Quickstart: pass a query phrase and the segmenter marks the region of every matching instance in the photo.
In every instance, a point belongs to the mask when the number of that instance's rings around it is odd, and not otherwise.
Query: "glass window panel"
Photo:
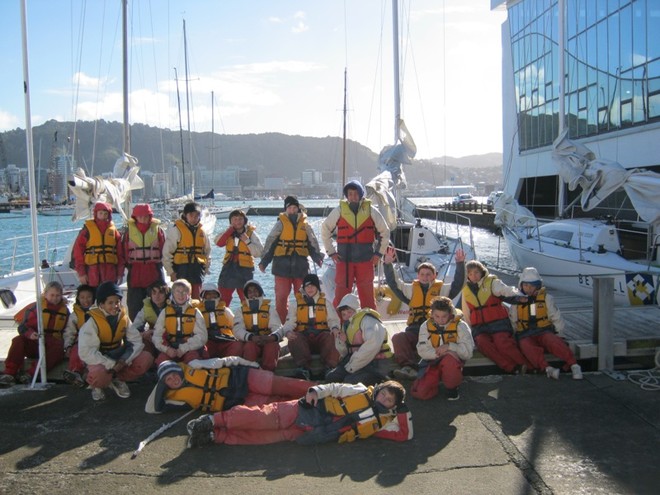
[[[545,129],[546,125],[545,118],[546,120],[545,110],[545,106],[540,106],[539,109],[538,118],[539,140],[539,146],[543,146],[548,143],[546,143],[546,133]]]
[[[586,0],[586,26],[593,26],[596,21],[596,0]]]
[[[545,101],[546,103],[552,100],[553,98],[552,89],[552,85],[551,83],[547,83],[545,86]]]
[[[647,46],[648,52],[648,59],[653,60],[660,57],[660,44],[657,40],[658,33],[660,33],[660,2],[656,1],[651,1],[647,3],[647,30],[648,42]]]
[[[578,113],[578,136],[586,136],[587,134],[587,111],[585,110],[580,110]]]
[[[622,103],[621,108],[621,127],[627,127],[631,126],[632,122],[632,105],[631,101],[626,103]]]
[[[591,135],[597,132],[598,125],[598,104],[597,106],[598,94],[597,96],[598,90],[597,85],[594,84],[589,86],[587,90],[587,128],[587,134]]]
[[[566,35],[568,39],[572,38],[576,35],[577,25],[577,12],[578,14],[577,0],[568,0],[566,3]]]
[[[599,71],[607,72],[608,68],[608,46],[607,27],[607,23],[603,21],[598,23],[596,27],[597,31],[596,47],[597,53],[597,66]]]
[[[621,67],[622,71],[629,70],[632,66],[632,10],[630,5],[621,9],[620,20],[620,39]]]
[[[656,118],[660,118],[660,94],[654,94],[649,99],[649,118],[652,119]]]
[[[578,109],[581,110],[586,109],[587,105],[587,89],[583,89],[578,92]]]
[[[586,27],[586,0],[577,0],[577,32],[580,33],[584,31]]]
[[[608,0],[608,11],[611,13],[616,12],[619,8],[619,0]]]
[[[531,117],[530,140],[530,146],[533,148],[538,146],[538,108],[533,108],[530,113]]]
[[[634,123],[641,123],[646,121],[646,105],[644,89],[645,81],[644,83],[645,72],[644,68],[638,68],[633,70],[634,78],[632,86],[633,94],[633,113],[632,117]]]
[[[605,131],[608,129],[607,124],[607,113],[606,109],[600,109],[598,113],[598,127],[599,131]]]
[[[620,87],[621,81],[619,77],[611,77],[609,80],[609,120],[610,128],[619,128],[621,125],[620,100]]]
[[[619,44],[618,46],[619,38],[619,14],[615,14],[609,18],[608,23],[608,57],[609,55],[608,71],[610,75],[617,75],[620,71],[620,67]]]
[[[633,50],[632,48],[633,57],[632,62],[635,67],[643,64],[647,61],[646,36],[646,21],[645,17],[646,9],[646,0],[637,0],[632,6],[632,16]]]

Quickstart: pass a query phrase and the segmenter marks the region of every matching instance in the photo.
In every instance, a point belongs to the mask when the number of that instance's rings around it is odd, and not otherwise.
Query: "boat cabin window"
[[[541,236],[557,241],[567,244],[570,244],[573,236],[573,232],[569,231],[552,229],[554,230],[544,230],[540,232]]]

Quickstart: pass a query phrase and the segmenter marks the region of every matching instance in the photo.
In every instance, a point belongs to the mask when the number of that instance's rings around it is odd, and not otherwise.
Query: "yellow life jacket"
[[[77,321],[76,322],[76,329],[79,330],[83,325],[90,317],[89,312],[91,308],[83,309],[78,303],[74,303],[73,308],[73,312],[75,313]]]
[[[270,299],[263,299],[259,308],[256,313],[251,312],[247,298],[246,300],[242,302],[242,314],[245,327],[248,332],[258,335],[268,335],[272,333],[269,327],[270,315]],[[257,316],[256,326],[253,320],[253,315]]]
[[[480,325],[490,323],[495,321],[508,319],[508,313],[506,309],[499,298],[492,293],[492,283],[497,278],[493,275],[488,275],[479,286],[479,289],[476,295],[466,284],[462,291],[462,296],[470,310],[470,325]]]
[[[165,311],[165,332],[162,337],[170,344],[179,344],[187,342],[188,339],[193,336],[195,326],[197,309],[196,308],[197,300],[191,300],[190,304],[180,316],[177,316],[175,308],[171,305],[166,306]]]
[[[239,238],[232,235],[227,239],[225,255],[223,259],[223,264],[227,264],[231,262],[235,259],[240,267],[247,268],[254,268],[254,259],[247,244]],[[247,225],[245,234],[249,237],[256,227],[251,225]]]
[[[370,315],[382,322],[379,313],[369,308],[363,308],[350,319],[346,331],[346,342],[349,353],[355,352],[364,342],[364,338],[360,326],[362,321],[365,316]],[[388,358],[392,357],[392,353],[389,346],[386,333],[380,351],[376,357],[377,359]]]
[[[98,329],[98,335],[100,342],[100,348],[101,352],[107,352],[116,349],[121,346],[130,322],[124,307],[122,307],[118,317],[118,322],[114,331],[108,322],[105,313],[99,308],[92,308],[89,312],[90,317],[94,320]]]
[[[94,220],[86,220],[85,225],[89,234],[84,253],[84,265],[113,264],[118,264],[117,247],[117,242],[116,235],[117,231],[114,223],[110,222],[103,235]]]
[[[296,293],[297,313],[297,325],[295,330],[301,332],[306,330],[309,328],[310,318],[310,310],[314,319],[313,328],[318,331],[329,331],[327,310],[325,294],[321,292],[318,299],[315,303],[308,305],[303,295],[300,292]]]
[[[222,394],[222,390],[227,388],[232,369],[227,367],[218,369],[196,369],[184,364],[180,364],[184,371],[184,381],[181,387],[177,389],[171,389],[166,392],[165,396],[167,400],[177,401],[186,403],[194,409],[198,408],[204,412],[218,412],[222,411],[225,402],[225,398]]]
[[[135,221],[132,217],[128,222],[128,238],[126,258],[129,263],[160,263],[162,260],[162,253],[159,241],[159,228],[160,220],[152,219],[149,227],[144,234],[138,229]]]
[[[546,300],[546,292],[545,288],[541,288],[536,295],[535,300],[536,314],[533,321],[530,313],[531,307],[529,303],[517,305],[517,312],[518,320],[516,326],[516,332],[521,333],[531,329],[537,328],[541,329],[554,326],[552,322],[549,318]]]
[[[373,402],[374,387],[370,386],[367,391],[354,395],[342,398],[328,397],[322,399],[325,411],[335,416],[345,416],[351,414],[356,415],[356,421],[352,424],[346,427],[340,434],[338,443],[351,442],[358,438],[364,439],[369,437],[381,429],[386,424],[395,418],[395,414],[380,414],[375,410]]]
[[[408,305],[410,310],[407,322],[409,326],[415,323],[420,324],[430,317],[430,308],[432,299],[440,295],[443,285],[443,281],[436,281],[430,284],[425,295],[420,281],[416,280],[412,282],[412,295]]]
[[[200,224],[194,226],[190,226],[181,219],[175,220],[175,225],[179,231],[181,237],[174,252],[173,261],[174,265],[195,264],[207,265],[208,261],[208,256],[205,250],[206,234]]]
[[[42,319],[44,331],[45,333],[49,334],[58,339],[62,339],[64,329],[66,326],[70,312],[64,301],[61,301],[56,309],[49,309],[46,299],[42,297]]]
[[[160,311],[158,311],[150,297],[146,297],[143,301],[143,314],[145,321],[151,326],[149,327],[153,329],[160,313]],[[165,305],[163,309],[169,305],[169,300],[167,300]]]
[[[219,301],[216,305],[214,311],[207,311],[204,299],[200,300],[197,307],[202,314],[204,318],[207,329],[209,330],[208,334],[209,340],[217,336],[221,338],[224,336],[226,338],[234,339],[233,328],[233,323],[227,315],[226,308],[226,303],[223,301]]]
[[[427,321],[427,328],[430,336],[430,340],[433,347],[437,348],[441,345],[449,343],[458,343],[458,323],[461,321],[462,317],[457,315],[455,318],[442,328],[435,324],[435,323],[430,317]]]
[[[282,224],[282,231],[278,239],[274,252],[274,256],[289,256],[294,252],[303,257],[309,256],[308,242],[306,228],[307,224],[306,220],[307,218],[306,214],[301,213],[295,227],[286,213],[279,213],[279,219]]]

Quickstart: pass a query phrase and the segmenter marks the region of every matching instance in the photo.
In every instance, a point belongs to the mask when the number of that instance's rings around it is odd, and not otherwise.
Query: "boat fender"
[[[385,286],[376,290],[376,298],[382,299],[386,297],[390,297],[390,301],[387,308],[387,314],[392,315],[398,314],[402,304],[402,302],[393,292],[389,287]]]

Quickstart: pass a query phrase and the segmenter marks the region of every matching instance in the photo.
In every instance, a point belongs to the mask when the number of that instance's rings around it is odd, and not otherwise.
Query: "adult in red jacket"
[[[132,214],[122,235],[122,242],[127,270],[127,303],[129,318],[133,321],[143,305],[143,300],[149,296],[148,289],[154,283],[164,281],[164,276],[162,260],[162,253],[165,240],[165,235],[159,220],[153,218],[153,212],[150,204],[137,204],[134,208]]]
[[[124,255],[120,234],[112,220],[112,207],[107,203],[100,202],[95,204],[93,211],[93,219],[87,220],[79,233],[74,244],[73,253],[74,266],[81,284],[86,284],[96,288],[104,281],[117,283],[123,278],[124,266]]]

